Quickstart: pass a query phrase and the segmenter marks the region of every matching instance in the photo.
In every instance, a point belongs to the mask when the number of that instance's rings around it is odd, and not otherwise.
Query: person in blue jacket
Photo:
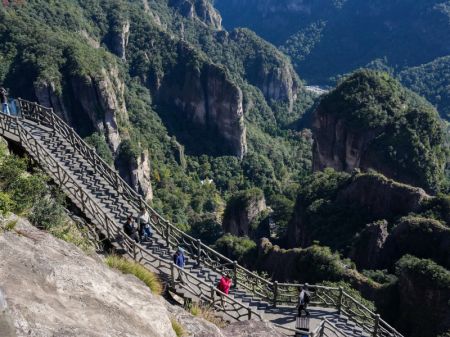
[[[184,268],[186,259],[185,258],[183,249],[180,247],[179,247],[173,257],[173,261],[178,267],[182,269]],[[178,280],[182,282],[181,271],[179,274]]]

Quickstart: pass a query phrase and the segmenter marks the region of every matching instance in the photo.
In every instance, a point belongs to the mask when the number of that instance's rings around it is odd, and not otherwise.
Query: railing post
[[[373,332],[372,336],[375,337],[378,335],[379,326],[380,320],[380,316],[378,313],[376,316],[375,314],[375,319]]]
[[[214,309],[215,301],[215,289],[213,285],[210,285],[210,294],[212,306]]]
[[[252,316],[252,312],[250,308],[246,309],[248,310],[248,320],[251,320]]]
[[[111,238],[109,224],[109,220],[107,215],[105,212],[105,222],[106,228],[107,238],[109,239]]]
[[[202,248],[202,244],[200,239],[198,239],[197,242],[197,265],[200,265],[201,259]]]
[[[82,207],[81,211],[84,213],[86,208],[85,206],[85,202],[83,196],[83,194],[81,186],[78,187],[78,192],[80,196],[81,203],[81,207]]]
[[[136,243],[137,242],[133,241],[133,260],[136,261],[136,255],[137,257],[136,250]]]
[[[237,287],[238,285],[238,275],[237,271],[238,267],[237,269],[238,264],[237,261],[235,261],[233,262],[234,276],[234,282],[233,280],[234,285],[232,286]]]
[[[325,335],[325,329],[326,321],[324,320],[323,319],[322,324],[320,331],[320,337],[324,337]]]
[[[277,305],[278,291],[278,282],[276,281],[274,281],[273,296],[273,306],[275,309]]]
[[[175,265],[172,261],[170,265],[170,269],[171,277],[170,282],[172,289],[175,288]]]
[[[338,302],[337,304],[338,314],[341,315],[342,311],[343,295],[343,289],[344,288],[340,287],[339,288]]]
[[[166,231],[166,246],[169,247],[170,247],[170,226],[168,222],[165,222],[166,229],[165,233]]]

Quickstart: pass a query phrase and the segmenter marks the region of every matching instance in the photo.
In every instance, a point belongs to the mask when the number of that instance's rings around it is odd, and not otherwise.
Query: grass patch
[[[18,220],[12,220],[10,221],[9,221],[5,224],[3,226],[4,230],[7,231],[13,231],[18,223]]]
[[[194,303],[187,308],[186,308],[192,315],[196,317],[201,318],[215,325],[220,328],[225,328],[226,326],[227,325],[225,321],[218,317],[217,317],[215,313],[210,307],[206,306],[202,306],[196,303]]]
[[[115,255],[111,255],[106,258],[106,264],[110,267],[119,270],[125,274],[131,274],[135,276],[146,284],[151,291],[155,294],[161,295],[163,287],[159,279],[155,274],[151,272],[141,265],[137,263]]]
[[[178,321],[173,318],[171,320],[172,327],[177,337],[180,337],[185,336],[185,332],[183,327],[182,326]]]
[[[49,231],[53,236],[57,238],[73,244],[81,249],[86,253],[90,253],[94,251],[94,246],[87,236],[86,230],[79,228],[74,222],[70,221],[66,221],[66,223],[50,228]]]

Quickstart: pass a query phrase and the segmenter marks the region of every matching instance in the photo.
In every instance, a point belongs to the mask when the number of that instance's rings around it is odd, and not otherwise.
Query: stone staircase
[[[74,131],[49,109],[23,100],[17,100],[21,113],[20,118],[0,114],[0,132],[5,138],[19,143],[41,166],[70,199],[78,206],[102,234],[111,241],[116,250],[143,264],[160,275],[173,292],[186,299],[207,304],[226,320],[268,319],[288,335],[300,335],[296,327],[296,313],[295,304],[301,284],[278,284],[249,271],[176,228],[154,211],[105,163],[94,152]],[[398,332],[339,288],[312,286],[312,297],[310,327],[310,336],[402,336]],[[150,243],[137,244],[123,234],[121,227],[128,215],[136,216],[141,205],[150,211],[153,228],[153,237]],[[234,286],[228,296],[217,291],[216,286],[223,272],[229,272],[234,278]],[[184,247],[188,258],[185,268],[181,270],[172,263],[172,255],[178,246]]]

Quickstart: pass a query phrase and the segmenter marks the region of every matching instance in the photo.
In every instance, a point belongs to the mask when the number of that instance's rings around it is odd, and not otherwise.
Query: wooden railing
[[[261,320],[260,314],[216,289],[212,291],[211,286],[184,270],[174,266],[166,260],[150,252],[145,248],[128,237],[109,215],[102,208],[77,182],[66,169],[59,164],[47,150],[38,142],[34,136],[21,126],[20,119],[6,115],[0,113],[0,132],[4,135],[8,134],[17,137],[23,147],[29,154],[46,172],[49,176],[95,225],[100,230],[110,239],[120,238],[119,243],[129,257],[159,273],[166,268],[168,275],[166,275],[173,287],[177,285],[186,290],[187,293],[210,304],[217,311],[231,319],[238,320],[244,318]],[[174,276],[173,270],[175,267],[183,279],[189,281],[185,284],[179,282]]]
[[[190,258],[218,273],[231,272],[234,279],[234,286],[242,287],[258,298],[273,304],[274,306],[284,304],[296,304],[299,293],[302,285],[285,283],[272,282],[245,268],[206,245],[199,240],[182,231],[161,216],[135,191],[121,178],[115,169],[110,166],[70,127],[50,109],[29,101],[18,99],[17,104],[20,111],[20,117],[34,122],[61,134],[92,166],[96,171],[118,191],[123,198],[137,210],[141,207],[146,208],[150,215],[152,225],[155,231],[165,239],[166,245],[170,248],[183,247]],[[344,314],[352,320],[361,328],[375,337],[404,337],[377,315],[339,288],[316,286],[310,286],[312,293],[312,304],[319,306],[336,308],[339,314]],[[105,225],[108,229],[108,220]]]

